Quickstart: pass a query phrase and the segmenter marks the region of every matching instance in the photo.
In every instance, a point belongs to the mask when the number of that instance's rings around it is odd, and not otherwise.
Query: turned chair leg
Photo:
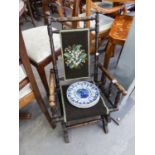
[[[37,69],[42,82],[47,94],[48,97],[49,95],[49,87],[46,76],[45,69],[43,66],[38,66]]]
[[[102,119],[103,129],[106,134],[108,133],[108,123],[105,117],[103,116],[101,116]]]
[[[64,135],[64,139],[65,143],[69,143],[68,128],[67,130],[67,128],[64,122],[62,124]]]

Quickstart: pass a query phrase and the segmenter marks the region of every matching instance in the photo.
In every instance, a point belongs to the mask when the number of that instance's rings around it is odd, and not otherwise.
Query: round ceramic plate
[[[78,81],[80,82],[76,82],[70,85],[67,90],[67,97],[70,103],[74,106],[80,108],[89,108],[97,104],[100,98],[100,94],[99,90],[96,86],[95,84],[85,81]]]

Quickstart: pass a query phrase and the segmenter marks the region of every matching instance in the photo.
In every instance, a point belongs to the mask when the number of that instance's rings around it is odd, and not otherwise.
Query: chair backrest
[[[91,31],[94,31],[96,37],[95,38],[95,52],[98,53],[98,26],[98,14],[97,12],[95,17],[78,17],[58,18],[52,18],[52,16],[49,20],[48,30],[49,34],[51,48],[53,59],[53,64],[55,73],[57,74],[57,68],[56,57],[54,51],[55,51],[53,41],[54,40],[53,35],[54,33],[58,33],[60,34],[61,42],[61,48],[62,60],[64,72],[64,79],[67,80],[79,79],[83,78],[90,77],[90,59],[89,52],[90,48],[89,39],[90,39],[89,35]],[[84,22],[84,28],[70,29],[64,29],[63,24],[65,22]],[[93,77],[95,81],[96,79],[97,71],[98,55],[99,54],[95,54],[94,57],[94,70],[95,72]],[[62,24],[62,30],[52,30],[52,23],[55,23],[53,22],[57,22]],[[94,20],[96,24],[94,28],[85,28],[86,26],[86,22],[92,20]],[[58,83],[59,80],[58,75],[56,75],[56,79]]]
[[[85,77],[89,77],[90,75],[89,62],[90,64],[89,51],[89,29],[73,29],[71,30],[62,30],[60,31],[61,41],[61,49],[63,60],[64,71],[65,75],[65,79],[73,79]]]

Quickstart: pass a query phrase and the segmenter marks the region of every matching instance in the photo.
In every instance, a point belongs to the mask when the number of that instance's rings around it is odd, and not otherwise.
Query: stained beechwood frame
[[[126,95],[126,91],[125,90],[117,80],[113,78],[103,66],[103,65],[99,63],[98,42],[99,26],[98,22],[99,22],[98,14],[97,12],[95,17],[88,16],[90,17],[82,17],[54,18],[50,17],[49,19],[48,30],[53,60],[52,63],[53,63],[53,67],[50,72],[50,86],[49,105],[51,108],[52,116],[52,120],[53,126],[57,127],[56,126],[57,122],[61,122],[64,134],[64,138],[65,142],[69,142],[68,129],[85,125],[99,121],[101,121],[103,125],[103,129],[107,134],[108,132],[108,123],[114,119],[110,116],[111,112],[117,111],[118,109],[120,99],[122,95]],[[90,75],[90,78],[92,78],[92,82],[100,89],[102,97],[104,98],[104,102],[106,106],[106,108],[101,99],[95,106],[94,106],[90,108],[84,109],[77,108],[71,105],[68,101],[66,97],[66,92],[67,88],[72,82],[73,81],[69,81],[69,83],[65,85],[61,85],[63,84],[59,81],[66,81],[67,77],[59,77],[58,72],[57,61],[54,50],[53,38],[53,34],[56,33],[63,33],[63,34],[68,32],[73,33],[79,32],[80,34],[80,30],[63,30],[64,28],[64,24],[67,22],[84,22],[84,25],[83,32],[86,31],[86,22],[93,20],[96,22],[95,28],[89,28],[88,32],[95,31],[95,49],[94,60],[92,65],[94,65],[94,71],[92,75]],[[54,23],[55,22],[59,22],[62,26],[62,30],[52,30],[52,23]],[[100,69],[103,75],[101,80],[99,80],[98,75],[98,69]],[[105,84],[108,79],[109,83],[109,88],[106,92],[105,85]],[[115,97],[112,93],[112,90],[114,86],[115,87],[117,91]],[[79,77],[76,79],[80,80],[84,78],[85,77]],[[114,99],[114,101],[110,100],[111,95]],[[63,48],[62,49],[62,55],[64,55],[63,51],[65,47]],[[62,42],[62,46],[64,46],[63,44]],[[65,65],[64,68],[65,70]]]

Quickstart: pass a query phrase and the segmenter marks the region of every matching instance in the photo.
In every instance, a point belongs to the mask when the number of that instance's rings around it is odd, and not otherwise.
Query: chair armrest
[[[56,106],[56,102],[55,91],[55,82],[54,73],[52,69],[50,73],[50,77],[49,90],[49,105],[52,109],[53,108]]]
[[[103,74],[113,83],[120,93],[123,93],[121,94],[125,96],[126,94],[127,96],[127,92],[121,84],[114,78],[112,76],[103,66],[102,64],[98,63],[98,66],[101,71],[102,71],[102,75]]]
[[[101,13],[104,14],[108,14],[116,12],[120,10],[120,9],[124,9],[125,7],[125,5],[124,4],[120,4],[120,6],[116,6],[111,8],[105,8],[101,7],[96,4],[92,2],[91,5],[92,8],[96,10],[96,11]]]

